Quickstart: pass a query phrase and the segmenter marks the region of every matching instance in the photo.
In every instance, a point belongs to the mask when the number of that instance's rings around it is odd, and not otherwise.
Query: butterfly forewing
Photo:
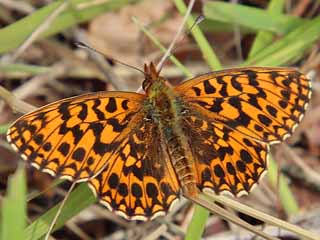
[[[157,126],[151,122],[142,120],[144,116],[141,116],[140,123],[121,144],[116,156],[113,160],[108,162],[106,167],[101,174],[89,182],[91,187],[94,191],[102,204],[106,205],[109,209],[114,211],[128,219],[144,220],[153,218],[160,215],[163,215],[168,212],[172,204],[178,197],[180,188],[171,162],[162,143]]]
[[[94,176],[100,172],[108,160],[117,150],[122,140],[130,130],[135,122],[132,122],[136,114],[141,108],[144,96],[139,94],[133,93],[114,92],[112,93],[97,93],[74,97],[50,104],[23,116],[16,121],[10,128],[7,136],[10,143],[21,155],[26,160],[32,165],[39,169],[51,174],[78,181],[84,180]]]
[[[298,122],[300,122],[309,101],[311,93],[310,81],[303,75],[295,70],[284,68],[239,68],[210,73],[190,80],[176,87],[176,90],[181,93],[186,101],[197,111],[207,116],[208,120],[219,122],[247,136],[257,140],[271,143],[283,140],[292,133]]]

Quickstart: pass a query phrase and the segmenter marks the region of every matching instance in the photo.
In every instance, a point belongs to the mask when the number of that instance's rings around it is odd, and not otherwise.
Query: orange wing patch
[[[109,209],[126,218],[132,220],[143,220],[152,219],[158,216],[166,214],[170,209],[179,196],[180,187],[171,162],[168,161],[168,156],[164,150],[157,127],[152,123],[142,121],[133,132],[122,142],[116,157],[109,161],[103,172],[95,178],[90,180],[89,185],[102,204],[106,205]]]
[[[297,125],[301,120],[310,99],[311,91],[310,81],[303,75],[295,70],[284,68],[239,68],[210,73],[187,81],[176,87],[175,89],[182,94],[185,101],[191,103],[190,107],[207,116],[209,119],[213,119],[251,138],[261,141],[272,143],[278,142],[291,135]]]
[[[83,181],[99,173],[104,167],[108,159],[115,153],[123,139],[132,127],[131,121],[140,109],[144,96],[136,93],[96,93],[65,99],[43,107],[20,118],[10,127],[7,137],[12,146],[20,153],[23,158],[36,168],[55,176],[55,175],[75,181]]]

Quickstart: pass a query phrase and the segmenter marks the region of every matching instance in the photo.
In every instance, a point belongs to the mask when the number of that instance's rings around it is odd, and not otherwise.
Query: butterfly
[[[145,66],[145,79],[142,84],[145,94],[129,92],[99,92],[68,98],[49,104],[23,116],[13,123],[7,134],[7,139],[16,151],[32,166],[53,176],[77,182],[88,182],[89,186],[102,204],[119,215],[131,220],[149,220],[168,213],[181,194],[195,196],[199,193],[209,191],[217,194],[228,192],[236,196],[249,193],[266,170],[269,145],[282,141],[292,134],[305,113],[311,94],[311,82],[302,74],[290,68],[273,68],[259,67],[237,68],[213,72],[193,78],[173,87],[157,71],[153,63]]]

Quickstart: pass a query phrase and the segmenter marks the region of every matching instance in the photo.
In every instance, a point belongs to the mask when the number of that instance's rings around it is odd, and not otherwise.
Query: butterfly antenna
[[[69,197],[72,191],[76,185],[76,182],[73,182],[67,193],[59,206],[59,207],[49,227],[48,232],[47,232],[45,237],[44,240],[48,240],[53,229],[59,217],[66,202],[66,201]]]
[[[121,61],[108,56],[100,51],[82,42],[77,42],[79,41],[73,43],[77,46],[77,47],[92,51],[101,55],[112,61],[117,63],[128,67],[137,71],[138,71],[144,75],[145,75],[145,72],[142,70],[136,67],[125,63]]]

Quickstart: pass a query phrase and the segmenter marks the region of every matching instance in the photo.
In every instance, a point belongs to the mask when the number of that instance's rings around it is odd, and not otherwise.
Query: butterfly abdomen
[[[197,177],[193,170],[195,167],[192,159],[192,155],[188,146],[188,142],[184,133],[181,128],[182,124],[182,120],[181,120],[183,109],[182,104],[179,100],[179,96],[169,87],[163,86],[160,91],[153,95],[151,99],[154,103],[153,115],[154,121],[159,125],[158,128],[160,131],[161,139],[163,139],[170,157],[171,163],[175,171],[177,179],[178,179],[184,193],[194,195],[198,193],[196,182]]]
[[[196,177],[194,174],[193,168],[194,163],[191,159],[189,152],[185,144],[184,137],[185,136],[172,133],[171,138],[166,138],[167,142],[167,146],[171,157],[171,161],[175,170],[176,174],[184,193],[195,195],[198,191],[196,185]],[[180,132],[178,130],[176,133]]]

